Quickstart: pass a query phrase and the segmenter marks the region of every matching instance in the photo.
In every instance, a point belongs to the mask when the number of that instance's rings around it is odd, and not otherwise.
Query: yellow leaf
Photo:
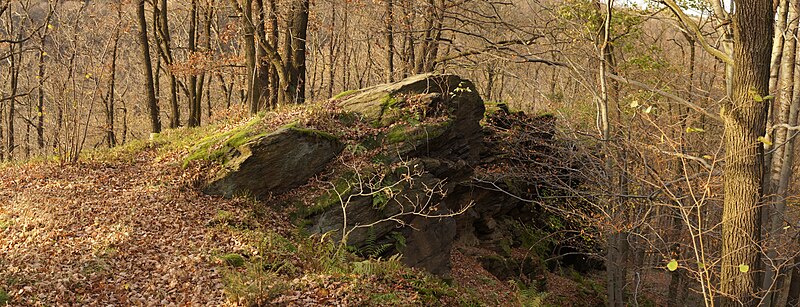
[[[763,143],[768,146],[774,145],[770,139],[763,136],[759,136],[757,139],[758,141]]]
[[[648,114],[652,112],[653,108],[653,106],[649,106],[643,111]]]
[[[745,273],[749,272],[749,265],[745,264],[740,264],[738,267],[740,271],[740,272]]]
[[[669,263],[667,264],[667,268],[669,271],[673,271],[677,270],[678,266],[678,263],[676,259],[671,259]]]
[[[639,107],[639,104],[637,100],[633,100],[630,104],[631,109],[632,108],[635,108]]]

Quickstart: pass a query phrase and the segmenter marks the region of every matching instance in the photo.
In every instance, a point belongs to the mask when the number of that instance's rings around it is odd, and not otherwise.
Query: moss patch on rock
[[[385,136],[385,140],[387,144],[395,144],[403,142],[414,142],[422,140],[431,140],[441,135],[451,124],[449,121],[439,122],[440,123],[413,125],[398,125],[391,128]]]
[[[257,133],[256,124],[262,119],[257,117],[246,124],[229,131],[219,133],[203,138],[194,145],[185,159],[183,165],[187,166],[191,161],[200,160],[215,161],[221,163],[225,163],[227,159],[226,155],[237,147],[259,137],[265,135],[265,133]]]
[[[333,96],[331,99],[337,100],[354,94],[359,92],[359,90],[347,90]]]

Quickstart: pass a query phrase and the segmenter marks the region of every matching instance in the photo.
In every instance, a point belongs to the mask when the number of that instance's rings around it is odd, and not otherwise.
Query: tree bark
[[[732,78],[730,83],[732,94],[729,101],[722,102],[721,116],[723,120],[726,157],[723,183],[725,195],[723,205],[722,228],[722,253],[720,278],[721,306],[755,306],[758,301],[754,295],[758,292],[757,270],[759,266],[760,254],[758,247],[761,227],[760,219],[763,147],[757,138],[764,137],[767,105],[761,98],[768,95],[769,88],[770,58],[771,53],[774,15],[770,1],[750,0],[735,0],[736,13],[732,16],[734,36]]]
[[[169,80],[170,121],[169,128],[176,128],[180,126],[180,111],[177,98],[178,83],[176,78],[169,68],[169,65],[174,64],[174,59],[172,55],[171,38],[168,19],[168,7],[167,0],[160,0],[159,8],[154,7],[154,27],[156,43],[156,50],[159,57],[168,65],[165,70]],[[154,86],[156,92],[159,90],[159,86]],[[156,69],[156,75],[160,71]]]
[[[394,55],[395,51],[394,44],[394,34],[393,25],[394,21],[393,10],[393,0],[386,0],[386,29],[387,57],[386,80],[388,82],[394,82]]]
[[[284,89],[285,97],[283,100],[287,103],[301,104],[305,102],[306,64],[306,43],[309,12],[309,0],[295,0],[292,4],[292,16],[288,21],[286,32],[286,55],[284,58],[288,75],[288,81]]]
[[[150,127],[151,133],[161,133],[161,125],[159,113],[159,108],[156,99],[153,78],[153,73],[151,59],[149,49],[149,44],[147,32],[147,23],[145,13],[145,0],[139,0],[137,4],[137,17],[140,29],[138,37],[142,50],[141,56],[144,67],[144,71],[146,102],[150,115]]]
[[[189,103],[189,119],[187,123],[189,127],[195,127],[200,126],[201,121],[202,84],[204,81],[204,77],[198,78],[198,76],[193,73],[189,76],[188,105]],[[188,45],[190,53],[192,54],[197,52],[197,37],[198,9],[197,0],[192,0],[191,5],[190,18],[188,32]]]

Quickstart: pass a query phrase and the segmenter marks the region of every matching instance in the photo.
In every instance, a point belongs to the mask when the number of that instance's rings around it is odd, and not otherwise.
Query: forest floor
[[[246,210],[242,200],[225,200],[204,195],[189,185],[199,174],[199,168],[182,169],[179,163],[171,163],[179,157],[156,157],[155,150],[146,150],[126,159],[109,162],[85,162],[63,165],[53,162],[42,162],[2,168],[0,174],[0,281],[12,305],[94,305],[98,303],[124,305],[219,305],[225,301],[224,288],[219,272],[217,255],[243,248],[234,233],[220,228],[207,226],[219,212],[239,212]],[[268,220],[272,229],[288,229],[289,224],[278,214]]]
[[[132,306],[264,305],[305,306],[357,305],[519,305],[514,286],[497,279],[454,252],[454,276],[457,282],[449,286],[426,274],[391,262],[369,262],[350,257],[340,259],[332,254],[330,246],[313,239],[298,239],[296,227],[291,224],[286,212],[275,212],[248,199],[224,199],[203,194],[198,188],[210,168],[200,162],[182,166],[187,149],[184,145],[151,146],[138,144],[90,155],[73,164],[54,161],[38,161],[0,166],[0,305],[23,306],[105,306],[110,305]],[[265,259],[282,265],[265,270]]]
[[[247,198],[225,199],[204,194],[198,189],[214,168],[208,162],[194,162],[184,165],[184,158],[197,140],[214,132],[212,127],[197,130],[180,129],[162,134],[165,139],[149,142],[130,143],[111,150],[100,150],[87,154],[76,163],[62,163],[52,160],[0,165],[0,305],[23,306],[232,306],[245,305],[316,306],[431,306],[594,306],[602,303],[602,278],[547,274],[547,289],[526,289],[513,282],[500,280],[482,268],[474,256],[454,249],[452,280],[446,282],[418,270],[402,266],[398,259],[362,259],[328,241],[308,237],[290,223],[289,212],[276,212],[267,205]]]

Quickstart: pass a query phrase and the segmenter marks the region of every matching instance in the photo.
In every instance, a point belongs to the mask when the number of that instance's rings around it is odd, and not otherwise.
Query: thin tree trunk
[[[16,97],[18,89],[19,64],[18,61],[22,53],[19,53],[19,56],[15,55],[17,44],[9,44],[9,53],[10,55],[9,60],[10,66],[9,70],[10,76],[10,98],[8,101],[8,106],[6,122],[6,130],[7,136],[6,141],[6,160],[14,160],[15,138],[15,130],[14,121],[16,114]],[[19,44],[19,49],[22,50],[22,43]],[[11,30],[13,34],[13,25]],[[9,22],[13,24],[13,20]]]
[[[41,154],[43,151],[45,146],[44,135],[44,98],[45,94],[44,87],[44,82],[46,70],[45,69],[45,57],[46,53],[44,49],[48,36],[48,27],[44,27],[42,31],[42,35],[40,38],[40,46],[38,62],[37,85],[37,103],[36,107],[37,117],[36,125],[37,137],[37,146]],[[44,22],[49,25],[51,15],[49,15]],[[51,5],[51,11],[54,9]]]
[[[394,22],[393,5],[393,0],[386,0],[386,32],[387,54],[387,61],[386,82],[393,82],[394,80],[394,34],[393,26]]]
[[[168,66],[174,63],[171,46],[171,36],[168,19],[168,4],[167,0],[160,0],[159,8],[154,7],[154,14],[155,32],[154,37],[156,40],[156,50],[158,55]],[[176,128],[180,126],[180,110],[177,97],[178,83],[176,78],[169,68],[165,69],[169,80],[170,100],[170,119],[169,128]],[[154,86],[156,91],[160,90],[160,86]],[[159,74],[159,68],[155,72]],[[156,97],[160,96],[156,93]]]
[[[267,45],[268,47],[269,42],[266,35],[265,24],[270,18],[264,6],[263,0],[256,0],[257,11],[258,15],[257,23],[255,28],[258,42],[258,47],[256,50],[257,59],[255,81],[256,82],[255,86],[259,88],[259,95],[257,103],[259,109],[268,105],[269,96],[271,95],[269,74],[271,66],[270,62],[266,60],[268,56]]]
[[[275,61],[272,61],[270,66],[269,73],[270,90],[269,101],[268,103],[270,108],[274,108],[278,106],[279,102],[279,91],[280,77],[278,74],[278,69],[276,66]],[[268,21],[270,25],[270,31],[269,44],[272,46],[278,46],[279,35],[276,0],[268,0],[269,10]]]
[[[784,153],[789,153],[793,146],[787,137],[789,132],[784,127],[774,130],[771,154],[769,159],[771,163],[770,171],[764,192],[768,195],[772,195],[771,200],[771,206],[767,206],[769,213],[768,226],[766,230],[770,238],[776,238],[782,227],[785,210],[785,203],[782,199],[781,192],[785,193],[786,188],[781,189],[780,182],[783,178],[782,174],[785,167],[791,168],[791,154],[788,155],[790,161],[786,161],[787,155]],[[791,115],[790,108],[795,108],[793,94],[798,90],[793,88],[797,75],[795,71],[796,51],[797,18],[800,14],[797,5],[797,1],[793,1],[788,7],[788,17],[791,21],[785,31],[782,55],[780,61],[777,102],[779,107],[774,114],[776,124],[792,124],[790,119]],[[774,295],[778,289],[781,272],[769,265],[764,268],[765,273],[761,288],[769,290],[763,300],[765,306],[772,306]],[[767,255],[768,259],[775,259],[777,255],[775,244],[779,243],[773,240],[768,248]],[[766,104],[772,105],[772,101],[767,101]]]
[[[328,83],[327,88],[327,98],[333,98],[334,83],[336,62],[336,53],[337,39],[335,30],[336,28],[336,2],[331,2],[331,24],[329,29],[330,35],[330,41],[328,47],[328,63],[327,72],[328,74],[327,79]]]
[[[117,63],[118,47],[120,36],[120,30],[117,26],[114,36],[114,42],[112,51],[111,72],[109,90],[106,100],[106,137],[107,145],[111,148],[116,146],[116,138],[114,130],[115,122],[114,112],[115,110],[115,100],[116,94],[115,90],[116,86],[116,71]],[[122,17],[121,7],[118,11],[118,18]]]
[[[295,0],[292,5],[292,17],[290,21],[291,26],[287,28],[287,40],[291,42],[288,51],[291,55],[291,60],[286,60],[287,66],[291,67],[291,74],[289,86],[286,90],[289,92],[288,101],[297,104],[301,104],[305,102],[306,71],[306,43],[309,12],[309,0]]]
[[[189,114],[188,127],[195,127],[200,126],[201,112],[202,86],[202,78],[199,79],[201,84],[198,87],[198,76],[193,73],[189,76],[188,93]],[[196,43],[197,33],[198,15],[197,0],[192,0],[191,5],[190,18],[188,30],[188,45],[190,53],[194,53],[197,52],[197,41]]]

